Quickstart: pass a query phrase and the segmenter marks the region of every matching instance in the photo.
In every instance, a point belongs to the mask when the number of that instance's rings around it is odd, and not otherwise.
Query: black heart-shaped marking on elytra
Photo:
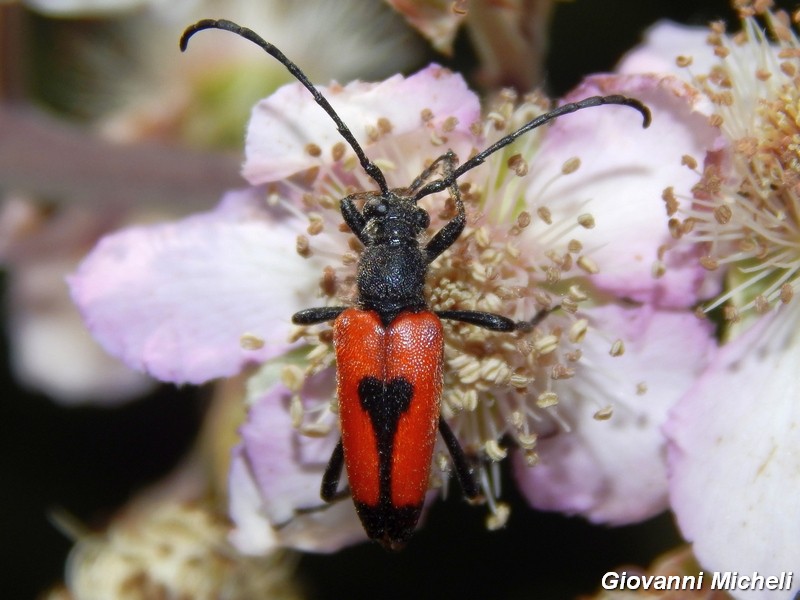
[[[380,474],[380,497],[388,502],[390,493],[391,458],[399,420],[402,414],[407,411],[410,406],[413,394],[413,385],[404,378],[397,378],[384,382],[374,377],[368,376],[359,381],[358,392],[361,406],[368,414],[377,438]]]
[[[410,406],[413,394],[413,385],[404,378],[397,378],[384,382],[374,377],[368,376],[359,381],[358,392],[361,406],[368,414],[377,438],[380,474],[380,492],[381,498],[389,499],[391,458],[399,420],[401,416]]]
[[[363,524],[370,537],[377,539],[388,539],[399,543],[409,538],[418,519],[421,506],[395,507],[391,501],[391,463],[395,438],[400,417],[409,409],[413,395],[413,385],[405,378],[397,378],[384,382],[374,377],[368,376],[359,381],[358,392],[361,406],[368,414],[376,435],[379,460],[379,502],[376,507],[357,502],[357,508]]]

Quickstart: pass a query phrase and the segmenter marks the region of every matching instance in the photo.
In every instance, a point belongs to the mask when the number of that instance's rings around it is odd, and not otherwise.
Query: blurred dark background
[[[162,387],[150,397],[116,409],[60,407],[43,396],[18,387],[9,373],[6,339],[0,349],[0,376],[3,388],[0,415],[0,598],[30,599],[62,578],[65,558],[71,544],[48,520],[49,511],[61,508],[86,524],[99,524],[143,486],[169,472],[191,444],[202,420],[207,394],[203,389]],[[517,496],[508,477],[503,498],[512,504],[512,515],[506,530],[489,534],[483,527],[484,511],[472,509],[456,498],[435,504],[425,525],[405,551],[393,556],[372,543],[351,548],[332,556],[304,556],[299,562],[299,574],[313,598],[447,598],[558,599],[596,592],[602,573],[628,563],[648,564],[656,556],[677,543],[679,539],[668,514],[638,526],[613,529],[590,526],[584,520],[534,512]],[[720,18],[735,23],[726,0],[675,1],[671,0],[575,0],[558,4],[554,14],[547,70],[548,91],[556,97],[573,87],[584,74],[610,70],[623,52],[635,45],[644,29],[660,18],[700,25]],[[29,26],[45,33],[51,25],[46,18],[25,14]],[[466,38],[457,42],[459,56],[471,56]]]

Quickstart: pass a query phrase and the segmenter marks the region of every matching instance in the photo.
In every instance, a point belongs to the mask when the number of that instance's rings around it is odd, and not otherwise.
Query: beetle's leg
[[[485,328],[494,331],[506,332],[515,331],[530,331],[536,327],[553,309],[545,309],[538,312],[534,317],[529,320],[523,321],[515,321],[507,317],[493,313],[479,311],[455,310],[435,311],[436,315],[441,319],[453,320],[463,322]]]
[[[452,150],[448,150],[445,154],[441,155],[426,168],[422,172],[411,184],[408,191],[410,196],[415,194],[430,178],[438,168],[440,163],[444,163],[445,176],[449,175],[454,169],[457,158]]]
[[[456,206],[456,215],[433,236],[426,245],[424,250],[428,265],[455,242],[461,234],[466,224],[466,212],[457,182],[455,180],[449,189]],[[443,170],[446,178],[452,173],[455,167],[456,157],[451,150],[438,159],[443,162]]]
[[[348,307],[336,306],[329,307],[318,307],[301,310],[292,316],[292,323],[299,325],[311,325],[331,321],[337,318]]]
[[[476,480],[473,475],[469,462],[463,450],[456,437],[444,419],[439,417],[439,431],[444,441],[453,460],[454,469],[465,497],[471,501],[477,501],[481,499],[481,490]]]
[[[340,209],[343,219],[355,236],[366,246],[367,240],[363,232],[364,228],[366,224],[366,220],[362,214],[355,205],[354,200],[366,194],[358,193],[343,198],[340,202]]]
[[[324,474],[321,485],[320,494],[321,498],[326,502],[331,502],[337,498],[337,490],[344,463],[344,453],[341,437],[332,453]]]
[[[355,205],[354,200],[362,194],[356,194],[343,198],[340,202],[340,209],[344,220],[353,233],[359,237],[359,239],[366,222],[366,220],[362,214]]]

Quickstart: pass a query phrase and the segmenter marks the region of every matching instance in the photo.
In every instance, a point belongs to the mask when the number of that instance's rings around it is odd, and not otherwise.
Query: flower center
[[[689,217],[673,230],[679,236],[691,230],[694,236],[707,244],[708,252],[702,263],[710,270],[729,266],[727,291],[708,306],[706,311],[725,304],[724,315],[730,321],[737,321],[744,311],[767,312],[777,304],[789,302],[800,284],[800,131],[800,62],[800,45],[796,36],[787,25],[786,15],[774,14],[759,8],[776,43],[771,44],[754,17],[755,9],[744,7],[744,31],[730,40],[724,36],[721,26],[715,26],[709,39],[721,61],[708,75],[694,77],[695,83],[718,108],[712,119],[730,141],[730,175],[721,157],[714,157],[706,164],[701,182],[695,189],[694,207],[687,211]]]
[[[574,375],[589,322],[575,313],[586,299],[587,277],[599,270],[573,235],[576,230],[593,228],[595,219],[588,213],[575,215],[549,209],[532,190],[546,191],[553,181],[535,181],[527,176],[527,161],[536,155],[542,131],[527,134],[460,179],[460,188],[467,212],[467,226],[457,241],[430,266],[425,293],[432,310],[461,310],[493,312],[516,320],[532,320],[544,310],[548,314],[530,332],[500,333],[460,322],[445,320],[444,381],[441,409],[468,454],[478,459],[479,475],[492,511],[489,526],[501,526],[506,512],[503,505],[495,503],[497,470],[493,466],[508,452],[499,441],[505,439],[522,451],[529,465],[537,464],[536,437],[569,427],[558,414],[560,386]],[[361,251],[360,243],[342,227],[336,198],[371,186],[357,170],[342,172],[333,169],[307,198],[312,212],[307,236],[297,245],[300,253],[324,251],[338,262],[322,271],[320,290],[336,305],[350,304],[354,297],[355,266]],[[484,120],[471,129],[486,145],[521,126],[547,108],[534,98],[518,105],[514,96],[505,93]],[[442,140],[433,137],[425,159],[392,154],[393,144],[384,144],[385,156],[379,162],[391,185],[407,185],[416,175],[400,173],[407,164],[428,164],[443,152]],[[308,374],[334,364],[330,330],[323,326],[303,329],[299,334],[313,347]],[[420,204],[431,216],[430,237],[455,215],[455,203],[445,192],[424,199]],[[568,176],[579,168],[580,160],[571,158],[554,177]],[[443,445],[435,455],[443,472],[450,468]],[[319,233],[324,230],[332,235],[325,240]]]

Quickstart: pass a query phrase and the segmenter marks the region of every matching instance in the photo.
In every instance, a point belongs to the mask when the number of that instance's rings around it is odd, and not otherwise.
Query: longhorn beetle
[[[345,465],[354,505],[368,536],[390,549],[400,549],[413,534],[427,490],[437,427],[453,459],[454,469],[465,496],[474,501],[481,494],[461,446],[440,413],[443,353],[442,318],[459,321],[499,332],[530,331],[548,312],[543,310],[528,321],[515,321],[500,315],[481,311],[453,310],[432,311],[422,293],[428,266],[460,237],[467,219],[457,179],[520,136],[560,116],[594,106],[613,104],[632,107],[642,114],[644,128],[650,124],[650,110],[638,100],[619,95],[597,96],[563,105],[532,120],[457,166],[456,154],[448,150],[423,171],[407,188],[390,189],[381,170],[365,153],[345,123],[295,63],[253,31],[226,20],[203,20],[185,29],[179,45],[183,52],[191,36],[204,29],[222,29],[250,40],[280,62],[311,93],[316,103],[329,115],[379,190],[349,195],[339,202],[344,221],[364,247],[357,266],[357,298],[354,306],[329,306],[305,309],[292,315],[293,324],[308,325],[333,321],[333,339],[337,362],[337,386],[341,434],[322,479],[321,496],[327,503],[335,498],[342,469]],[[419,239],[431,222],[428,213],[416,204],[421,198],[448,189],[457,213],[423,245]],[[431,181],[439,169],[443,175]]]

